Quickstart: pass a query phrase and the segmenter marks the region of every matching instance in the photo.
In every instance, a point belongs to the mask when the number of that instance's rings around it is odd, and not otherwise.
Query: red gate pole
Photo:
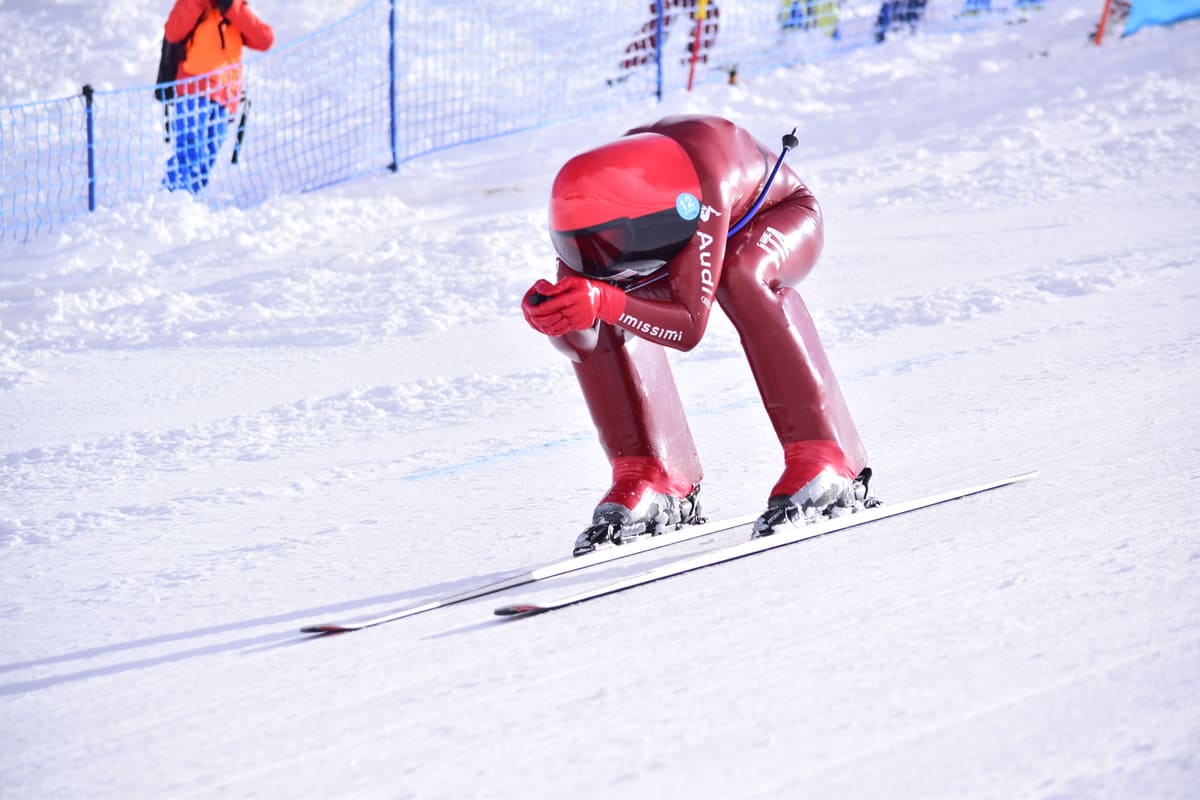
[[[1101,43],[1110,11],[1112,0],[1105,0],[1101,17],[1099,21],[1095,36],[1095,43],[1098,47]]]

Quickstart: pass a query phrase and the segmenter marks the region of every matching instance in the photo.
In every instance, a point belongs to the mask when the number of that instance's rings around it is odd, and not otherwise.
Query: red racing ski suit
[[[702,207],[697,233],[665,266],[666,277],[627,295],[624,311],[615,324],[601,323],[551,339],[570,358],[615,478],[604,500],[628,505],[635,483],[645,480],[656,490],[681,498],[700,484],[703,471],[664,348],[688,351],[702,340],[715,301],[736,327],[765,408],[785,452],[785,471],[770,496],[794,493],[824,467],[833,466],[842,476],[854,478],[867,464],[866,452],[805,304],[793,287],[811,272],[823,247],[823,221],[818,203],[804,183],[786,164],[781,166],[759,210],[747,225],[730,238],[728,229],[750,210],[774,166],[777,155],[733,122],[709,116],[674,116],[632,131],[662,134],[680,143],[700,177]],[[559,260],[559,277],[577,274]]]

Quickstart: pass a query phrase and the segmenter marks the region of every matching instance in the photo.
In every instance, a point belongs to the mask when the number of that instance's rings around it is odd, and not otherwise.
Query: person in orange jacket
[[[194,194],[206,186],[215,160],[227,133],[230,119],[236,114],[242,94],[242,45],[261,51],[269,50],[274,40],[273,30],[250,10],[246,0],[176,0],[164,26],[164,36],[170,43],[183,44],[185,51],[178,68],[175,109],[171,129],[175,144],[175,152],[168,162],[164,184],[169,190],[184,189]]]

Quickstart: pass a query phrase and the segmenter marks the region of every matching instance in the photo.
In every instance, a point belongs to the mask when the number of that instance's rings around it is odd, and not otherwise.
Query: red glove
[[[591,327],[597,319],[610,323],[616,323],[623,313],[626,305],[626,297],[623,291],[613,286],[576,276],[567,276],[554,285],[545,280],[538,280],[525,295],[521,308],[527,321],[535,330],[550,336],[561,336],[573,331],[585,330]]]

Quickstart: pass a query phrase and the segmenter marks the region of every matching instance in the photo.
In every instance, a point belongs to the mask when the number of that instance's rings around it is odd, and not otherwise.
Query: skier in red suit
[[[778,525],[858,509],[867,501],[867,455],[804,302],[793,287],[813,269],[823,245],[823,222],[817,201],[797,175],[763,144],[728,120],[707,116],[674,116],[631,131],[615,141],[576,156],[563,165],[553,184],[549,215],[551,237],[558,256],[557,282],[538,280],[525,295],[522,306],[527,321],[570,358],[612,469],[612,483],[574,547],[577,555],[701,520],[697,497],[703,472],[664,349],[690,350],[702,339],[714,303],[719,303],[737,330],[768,414],[783,448],[783,470],[754,529],[754,536],[770,535]]]

